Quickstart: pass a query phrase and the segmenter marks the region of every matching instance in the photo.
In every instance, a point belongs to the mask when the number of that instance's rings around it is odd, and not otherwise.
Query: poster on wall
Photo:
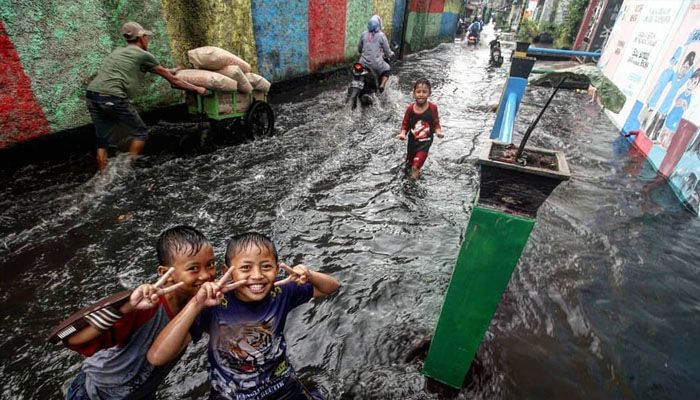
[[[604,49],[598,62],[598,66],[602,71],[606,77],[612,79],[623,56],[628,42],[632,36],[640,15],[644,7],[645,0],[626,0],[618,13],[613,27],[611,31]]]
[[[672,187],[680,199],[691,209],[698,213],[700,210],[700,131],[697,126],[684,119],[679,123],[679,134],[693,132],[687,135],[692,138],[678,161],[675,168],[669,178]],[[700,107],[700,102],[696,102],[695,107]]]
[[[621,50],[622,55],[617,61],[617,65],[603,67],[604,72],[620,89],[627,98],[625,105],[618,114],[610,114],[613,120],[618,126],[622,126],[630,113],[640,92],[653,70],[659,57],[665,48],[665,44],[674,31],[668,28],[677,24],[677,20],[681,15],[680,11],[688,6],[685,1],[648,0],[629,2],[632,7],[622,8],[621,12],[630,13],[627,26],[622,28],[631,31],[631,36],[624,32],[620,34],[624,39],[624,46]],[[609,46],[619,46],[619,44],[609,43]]]
[[[622,132],[637,131],[635,145],[646,154],[649,160],[662,176],[669,178],[672,187],[681,199],[691,208],[697,211],[700,203],[700,160],[697,156],[700,152],[700,138],[698,132],[700,119],[700,0],[686,0],[681,3],[677,18],[671,23],[667,39],[658,45],[658,57],[646,74],[635,96],[628,99],[622,111],[618,116],[625,116]],[[640,73],[641,69],[629,68],[630,73]],[[616,79],[622,79],[619,69],[615,74]],[[649,15],[668,15],[659,11]]]
[[[669,177],[672,186],[682,200],[691,208],[697,212],[700,208],[700,128],[700,66],[700,0],[693,0],[671,46],[676,46],[673,55],[680,49],[681,55],[678,60],[673,79],[668,85],[664,99],[655,111],[656,125],[651,127],[648,135],[653,144],[649,157],[654,164],[660,160],[659,172]]]

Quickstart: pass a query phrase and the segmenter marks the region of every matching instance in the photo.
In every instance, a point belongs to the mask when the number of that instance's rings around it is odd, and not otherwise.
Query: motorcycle
[[[353,110],[357,107],[358,99],[362,106],[369,106],[374,103],[374,99],[373,95],[379,91],[379,79],[371,69],[358,62],[352,65],[352,81],[347,93],[346,102],[351,101]],[[393,42],[390,46],[394,55],[390,57],[384,57],[384,61],[391,66],[396,60],[396,56],[399,49],[399,45]]]
[[[462,40],[464,40],[464,37],[468,29],[469,24],[463,21],[459,22],[456,31],[456,37],[458,37]]]
[[[479,35],[473,32],[469,32],[467,36],[467,45],[474,45],[476,46],[479,42]]]
[[[499,67],[503,64],[503,59],[501,51],[501,46],[500,42],[497,37],[489,43],[490,47],[490,52],[489,65],[493,67]]]
[[[351,107],[353,110],[357,107],[358,99],[362,106],[370,106],[373,102],[372,96],[378,89],[377,80],[372,71],[360,63],[354,63],[352,69],[352,80],[347,95],[346,102],[351,100]]]

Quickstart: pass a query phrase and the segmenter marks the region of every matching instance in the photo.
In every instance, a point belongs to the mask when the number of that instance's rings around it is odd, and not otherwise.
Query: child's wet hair
[[[234,258],[237,253],[250,247],[254,247],[260,249],[268,249],[272,254],[276,263],[278,262],[278,255],[276,247],[270,238],[262,234],[255,232],[249,232],[241,234],[232,237],[228,242],[224,261],[227,267],[231,266],[230,260]]]
[[[429,80],[425,78],[420,78],[415,82],[413,90],[415,91],[418,86],[421,85],[425,85],[431,93],[432,91],[431,85]]]
[[[204,245],[209,245],[210,243],[203,233],[193,227],[184,225],[180,225],[168,229],[162,232],[158,239],[156,246],[158,261],[162,266],[171,266],[175,253],[183,253],[189,256],[194,256],[201,250]]]

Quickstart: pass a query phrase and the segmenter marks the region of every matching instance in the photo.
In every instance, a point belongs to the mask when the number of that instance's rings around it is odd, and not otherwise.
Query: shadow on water
[[[343,286],[335,296],[300,307],[289,318],[286,332],[290,358],[305,381],[317,384],[333,399],[600,398],[692,398],[698,391],[698,306],[698,220],[682,209],[664,185],[639,194],[654,175],[644,162],[618,149],[615,129],[586,96],[566,91],[558,95],[531,138],[530,145],[564,150],[574,177],[555,191],[540,211],[537,224],[483,342],[463,390],[450,391],[428,382],[421,373],[426,343],[432,333],[478,187],[478,174],[474,163],[479,145],[488,135],[507,69],[488,70],[488,48],[468,49],[458,42],[414,55],[395,66],[397,73],[376,107],[352,113],[343,101],[347,82],[341,76],[279,96],[273,103],[278,135],[185,157],[165,153],[150,156],[141,164],[130,166],[125,158],[113,159],[107,176],[96,177],[85,171],[92,157],[77,157],[59,164],[28,165],[2,177],[0,204],[0,332],[5,339],[0,346],[0,397],[16,399],[59,398],[62,386],[78,372],[82,357],[43,341],[50,328],[66,314],[111,292],[153,280],[156,264],[154,240],[165,227],[180,223],[196,225],[206,232],[220,255],[229,236],[248,229],[273,235],[283,261],[304,263],[339,278]],[[406,144],[395,140],[414,80],[429,76],[447,138],[435,141],[422,178],[414,183],[401,171]],[[191,347],[160,390],[161,398],[205,398],[207,391],[204,343]],[[547,89],[531,88],[526,94],[517,123],[516,142],[549,94]]]

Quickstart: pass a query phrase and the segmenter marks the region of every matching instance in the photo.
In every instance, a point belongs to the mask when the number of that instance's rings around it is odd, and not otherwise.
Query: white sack
[[[246,61],[235,55],[221,48],[213,46],[204,46],[187,51],[189,62],[196,68],[206,69],[214,71],[219,70],[228,65],[238,65],[245,74],[251,71],[251,66]]]

